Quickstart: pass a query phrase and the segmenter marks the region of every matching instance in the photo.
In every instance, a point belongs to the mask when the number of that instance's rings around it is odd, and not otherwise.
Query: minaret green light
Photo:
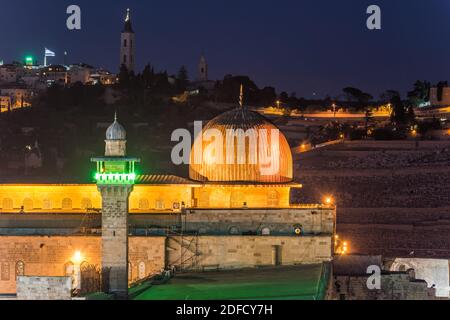
[[[135,163],[141,161],[137,158],[126,157],[126,131],[117,121],[117,116],[112,124],[107,130],[105,144],[105,156],[91,159],[92,162],[96,162],[97,166],[97,170],[95,177],[97,183],[97,187],[102,197],[102,271],[106,286],[105,291],[114,294],[117,299],[127,299],[128,295],[128,231],[129,197],[132,191],[136,179],[135,168]]]
[[[125,130],[117,121],[117,117],[116,115],[113,123],[107,130],[105,144],[105,157],[100,157],[92,158],[91,161],[97,163],[95,178],[97,184],[113,185],[134,184],[136,178],[135,169],[135,163],[141,161],[137,158],[126,157],[126,134]]]

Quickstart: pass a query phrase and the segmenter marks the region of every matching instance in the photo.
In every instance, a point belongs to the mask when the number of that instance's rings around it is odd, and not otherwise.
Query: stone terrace
[[[337,145],[296,156],[295,163],[295,176],[305,187],[294,195],[295,200],[307,203],[319,202],[327,195],[333,195],[337,205],[337,231],[340,236],[349,240],[351,253],[380,254],[392,257],[405,256],[450,258],[450,141],[421,141],[417,148],[414,141],[393,141],[389,142],[367,141],[354,141]]]

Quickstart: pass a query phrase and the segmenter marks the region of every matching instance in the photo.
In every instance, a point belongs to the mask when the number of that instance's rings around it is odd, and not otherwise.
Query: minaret
[[[198,80],[201,81],[207,81],[208,79],[208,65],[205,58],[203,54],[202,53],[198,67]]]
[[[121,38],[120,61],[120,65],[125,65],[129,71],[134,71],[135,55],[135,34],[132,28],[130,12],[130,9],[127,9],[127,12],[125,20],[124,28],[121,34]]]
[[[117,121],[117,116],[112,125],[107,129],[105,142],[106,144],[104,157],[92,158],[91,161],[97,163],[97,171],[95,175],[97,186],[102,198],[102,275],[104,278],[106,286],[105,291],[115,294],[117,299],[127,299],[128,295],[128,220],[129,196],[133,189],[135,178],[135,164],[139,159],[126,156],[126,131]]]

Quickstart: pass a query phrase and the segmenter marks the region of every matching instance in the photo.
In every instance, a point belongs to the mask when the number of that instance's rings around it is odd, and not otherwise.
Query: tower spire
[[[124,65],[129,72],[134,71],[135,59],[135,45],[136,47],[135,38],[135,34],[132,27],[131,16],[129,7],[126,11],[126,15],[123,29],[121,35],[120,59],[120,66]]]
[[[126,12],[125,23],[124,28],[122,32],[125,33],[134,33],[133,30],[131,22],[131,12],[129,8],[127,8]]]

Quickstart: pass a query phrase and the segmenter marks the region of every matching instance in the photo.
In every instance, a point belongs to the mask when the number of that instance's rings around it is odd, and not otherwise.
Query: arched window
[[[72,200],[69,198],[64,198],[62,201],[62,209],[69,210],[73,209],[72,208]]]
[[[25,198],[23,202],[23,206],[25,210],[32,210],[34,208],[32,199],[28,198]]]
[[[123,58],[123,63],[126,64],[127,62],[127,55],[124,55]]]
[[[271,232],[269,228],[267,227],[265,227],[261,229],[261,235],[265,236],[269,236]]]
[[[230,207],[235,208],[241,208],[245,206],[244,203],[246,202],[245,197],[243,193],[239,191],[232,191],[230,199]]]
[[[132,276],[132,265],[130,261],[128,264],[128,282],[131,283],[133,279]]]
[[[1,265],[1,275],[0,279],[3,281],[9,281],[10,279],[10,266],[8,262],[2,262]]]
[[[88,209],[92,208],[92,204],[91,200],[87,198],[83,198],[81,202],[81,209]]]
[[[25,265],[23,261],[17,261],[15,267],[15,271],[16,277],[19,276],[24,276],[25,274]]]
[[[238,228],[234,226],[233,226],[229,228],[229,234],[232,235],[239,235],[240,233],[239,228]]]
[[[52,209],[52,203],[50,199],[44,199],[43,202],[43,209],[49,210]]]
[[[149,201],[146,199],[140,199],[139,202],[139,209],[141,210],[145,210],[149,209]]]
[[[268,193],[267,203],[268,207],[278,207],[279,205],[279,193],[275,190],[270,190]]]
[[[146,277],[146,267],[145,263],[141,261],[138,266],[138,275],[139,279],[142,279]]]
[[[126,47],[127,47],[127,39],[124,39],[123,46]]]
[[[12,210],[13,208],[13,203],[12,199],[8,198],[4,198],[2,204],[2,208],[5,210]]]

